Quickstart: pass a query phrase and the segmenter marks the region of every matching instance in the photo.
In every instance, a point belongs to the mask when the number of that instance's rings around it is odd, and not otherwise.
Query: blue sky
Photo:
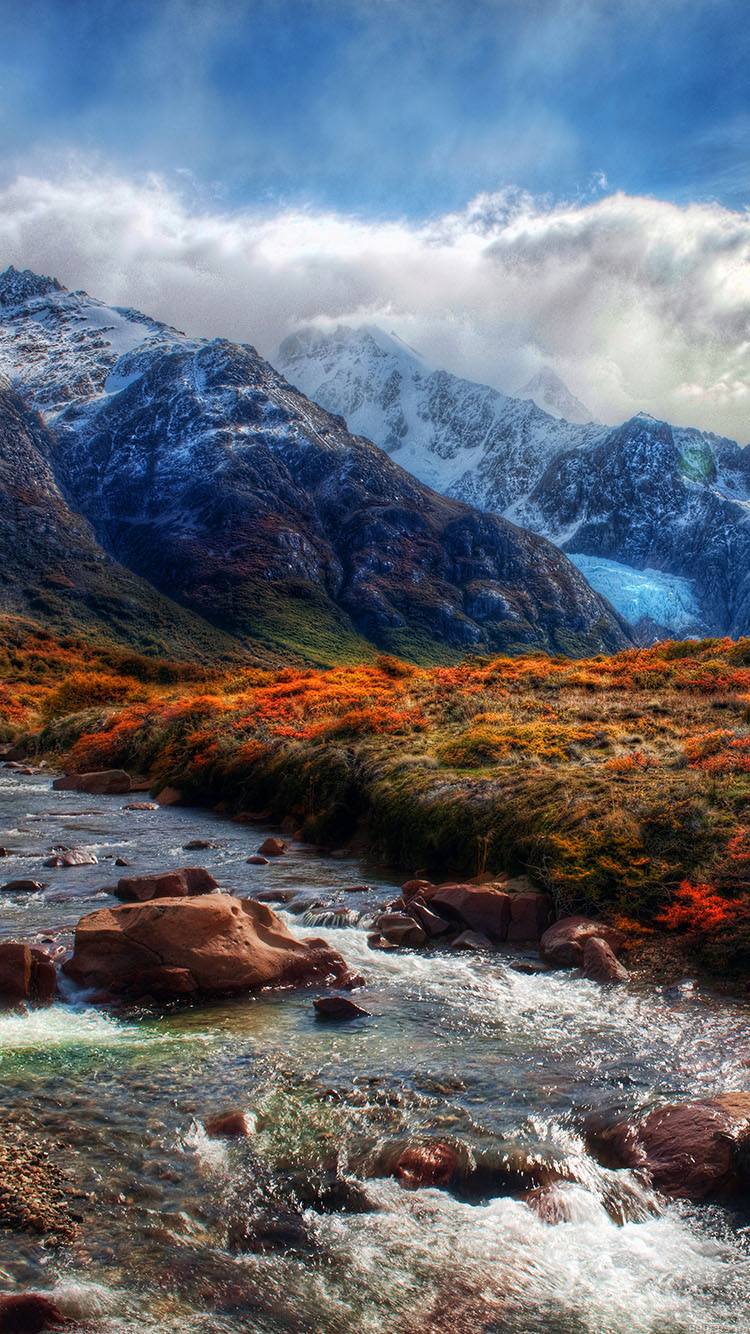
[[[558,199],[585,198],[605,176],[608,188],[682,202],[713,197],[734,209],[750,204],[750,32],[746,4],[728,0],[317,0],[3,0],[0,52],[0,166],[6,177],[26,163],[48,164],[77,151],[123,171],[177,173],[196,199],[218,198],[229,207],[303,204],[379,217],[424,217],[462,207],[474,194],[513,185]]]

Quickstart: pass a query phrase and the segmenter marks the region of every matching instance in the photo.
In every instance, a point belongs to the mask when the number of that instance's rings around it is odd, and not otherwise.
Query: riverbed
[[[604,989],[571,973],[519,973],[534,955],[370,950],[367,944],[367,916],[395,894],[399,880],[394,871],[354,858],[322,857],[297,849],[260,867],[246,863],[270,830],[179,807],[127,812],[128,798],[51,792],[49,775],[0,772],[0,843],[12,854],[0,859],[0,884],[21,877],[45,882],[38,894],[2,895],[1,936],[29,941],[71,928],[85,912],[115,903],[116,856],[141,872],[201,864],[227,889],[245,896],[276,890],[297,891],[283,918],[300,935],[323,935],[367,981],[355,997],[370,1015],[338,1027],[315,1018],[314,987],[160,1011],[107,1012],[68,986],[66,1001],[28,1014],[0,1013],[0,1070],[4,1114],[50,1142],[81,1198],[79,1235],[70,1245],[50,1251],[31,1236],[0,1232],[1,1286],[52,1290],[63,1309],[103,1334],[350,1334],[705,1334],[750,1332],[750,1216],[729,1208],[658,1202],[630,1172],[603,1169],[587,1153],[579,1128],[591,1112],[632,1114],[671,1098],[704,1096],[750,1086],[748,1005],[703,991],[691,981],[661,989],[646,981]],[[437,1189],[406,1190],[393,1179],[370,1176],[391,1146],[432,1138],[458,1142],[480,1161],[499,1163],[522,1157],[565,1167],[566,1222],[546,1223],[524,1198],[487,1192],[461,1198]],[[203,1122],[232,1108],[244,1110],[255,1132],[241,1141],[210,1140]],[[92,851],[98,865],[49,870],[41,863],[58,844]],[[352,1187],[345,1199],[324,1194],[333,1175]],[[182,850],[195,838],[215,845],[199,852]]]

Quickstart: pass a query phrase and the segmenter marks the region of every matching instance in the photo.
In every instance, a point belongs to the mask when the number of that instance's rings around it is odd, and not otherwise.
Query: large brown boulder
[[[64,849],[55,853],[43,862],[44,868],[59,868],[98,864],[97,856],[78,849]]]
[[[428,905],[441,916],[458,922],[474,931],[484,934],[495,940],[502,941],[506,939],[511,918],[511,896],[491,885],[477,886],[465,884],[453,884],[439,887],[429,894]]]
[[[114,769],[80,774],[68,774],[53,781],[52,788],[58,791],[72,791],[96,795],[119,794],[129,793],[131,789],[131,781],[129,776],[126,772]]]
[[[686,1103],[666,1105],[649,1113],[637,1123],[621,1122],[612,1127],[594,1130],[590,1137],[592,1147],[606,1162],[641,1170],[657,1190],[668,1196],[696,1201],[746,1196],[750,1193],[750,1091],[723,1094],[715,1098]]]
[[[517,944],[539,941],[548,926],[552,911],[552,900],[548,894],[528,890],[510,895],[510,919],[507,934],[508,943]]]
[[[222,894],[208,894],[193,898],[172,898],[96,911],[82,918],[76,929],[73,955],[63,968],[79,984],[118,995],[164,999],[240,994],[263,987],[334,981],[339,986],[354,986],[358,980],[352,977],[343,958],[322,939],[297,940],[267,905]]]
[[[556,922],[543,933],[540,943],[540,955],[544,962],[554,967],[579,967],[583,965],[585,944],[588,939],[598,937],[606,943],[615,955],[619,954],[627,943],[623,932],[602,922],[589,919],[583,916],[569,916]]]
[[[49,1298],[41,1294],[21,1293],[23,1294],[0,1294],[0,1334],[42,1334],[42,1331],[74,1327],[75,1322],[65,1316]]]
[[[391,944],[409,947],[418,947],[426,943],[427,933],[412,916],[398,912],[385,912],[378,915],[374,921],[374,927],[381,937]]]
[[[629,980],[630,974],[618,960],[608,944],[598,936],[587,938],[584,946],[583,955],[583,977],[601,983],[623,983]]]
[[[186,867],[167,872],[120,878],[115,891],[117,896],[126,901],[146,902],[155,899],[189,897],[213,892],[217,887],[217,882],[209,872],[200,867]]]
[[[0,944],[0,1005],[16,1004],[20,1002],[48,1002],[54,997],[56,989],[56,971],[53,963],[45,951],[20,942],[6,941]]]

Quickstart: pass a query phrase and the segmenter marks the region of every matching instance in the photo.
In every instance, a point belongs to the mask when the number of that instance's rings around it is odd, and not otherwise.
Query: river
[[[69,1245],[49,1252],[34,1238],[0,1231],[0,1286],[52,1290],[63,1309],[106,1334],[491,1334],[749,1334],[750,1216],[719,1206],[656,1203],[630,1173],[607,1171],[589,1158],[578,1129],[588,1111],[632,1113],[671,1097],[707,1095],[750,1085],[747,1005],[703,992],[692,982],[661,988],[643,982],[608,990],[566,973],[518,973],[512,951],[489,955],[371,951],[357,917],[393,896],[397,880],[382,868],[354,858],[330,859],[295,851],[262,867],[245,862],[268,831],[188,808],[124,811],[128,798],[51,792],[49,775],[20,776],[0,770],[0,843],[12,853],[0,861],[0,881],[26,876],[46,882],[39,894],[2,894],[1,936],[34,940],[110,903],[117,855],[142,872],[188,864],[207,866],[223,887],[247,895],[276,888],[300,891],[283,918],[302,934],[323,934],[368,981],[356,998],[371,1016],[340,1026],[319,1022],[311,1005],[317,990],[279,992],[168,1011],[112,1014],[70,990],[66,1001],[28,1014],[0,1013],[0,1068],[4,1114],[60,1146],[56,1152],[84,1199],[79,1237]],[[363,1178],[385,1146],[421,1138],[456,1139],[488,1163],[523,1154],[567,1166],[567,1222],[545,1223],[523,1199],[489,1194],[460,1199],[440,1190],[407,1191],[389,1177],[371,1180],[349,1200],[311,1207],[305,1184],[339,1165],[348,1179]],[[203,1121],[234,1107],[244,1109],[256,1130],[247,1140],[209,1140]],[[41,868],[52,845],[92,850],[99,865],[55,870]],[[349,909],[349,924],[330,927],[329,907]],[[182,851],[196,837],[217,845],[199,853]],[[358,883],[371,886],[367,893],[342,893]]]

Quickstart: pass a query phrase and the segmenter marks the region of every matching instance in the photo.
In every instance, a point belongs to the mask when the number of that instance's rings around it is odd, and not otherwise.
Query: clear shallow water
[[[718,1208],[670,1207],[654,1214],[648,1196],[628,1173],[606,1171],[588,1157],[577,1129],[589,1109],[633,1111],[661,1099],[749,1086],[747,1007],[704,995],[690,985],[659,991],[645,986],[607,991],[564,974],[525,976],[508,967],[513,957],[371,952],[363,928],[348,927],[321,932],[369,979],[360,1000],[372,1016],[343,1027],[324,1026],[313,1015],[313,991],[276,993],[160,1014],[116,1016],[86,1007],[81,998],[27,1015],[0,1014],[0,1073],[4,1108],[25,1125],[60,1142],[68,1171],[89,1200],[77,1242],[49,1255],[34,1240],[0,1233],[0,1268],[6,1282],[54,1288],[63,1307],[108,1334],[255,1331],[327,1334],[466,1334],[500,1330],[513,1334],[676,1334],[750,1331],[748,1219]],[[245,864],[264,832],[191,810],[122,811],[127,799],[51,793],[48,778],[0,776],[0,844],[19,854],[0,860],[1,882],[23,875],[48,882],[37,896],[3,896],[1,934],[29,939],[74,924],[84,912],[114,901],[101,891],[121,873],[104,859],[95,867],[41,870],[53,844],[88,847],[101,858],[123,855],[141,872],[188,863],[205,865],[229,889],[301,888],[310,900],[361,910],[392,895],[394,885],[379,867],[296,854],[257,868]],[[396,1145],[416,1137],[456,1138],[480,1160],[495,1163],[520,1152],[567,1165],[569,1222],[547,1225],[523,1200],[486,1194],[460,1200],[440,1190],[409,1192],[390,1179],[366,1180],[371,1212],[319,1211],[305,1197],[305,1183],[341,1167],[351,1179],[364,1179]],[[237,1106],[255,1117],[256,1132],[248,1141],[208,1141],[201,1122]],[[217,841],[214,850],[184,853],[181,846],[196,836]],[[370,894],[342,894],[345,886],[370,883]],[[260,1219],[266,1252],[253,1251]],[[290,914],[286,920],[305,935],[312,929]]]

